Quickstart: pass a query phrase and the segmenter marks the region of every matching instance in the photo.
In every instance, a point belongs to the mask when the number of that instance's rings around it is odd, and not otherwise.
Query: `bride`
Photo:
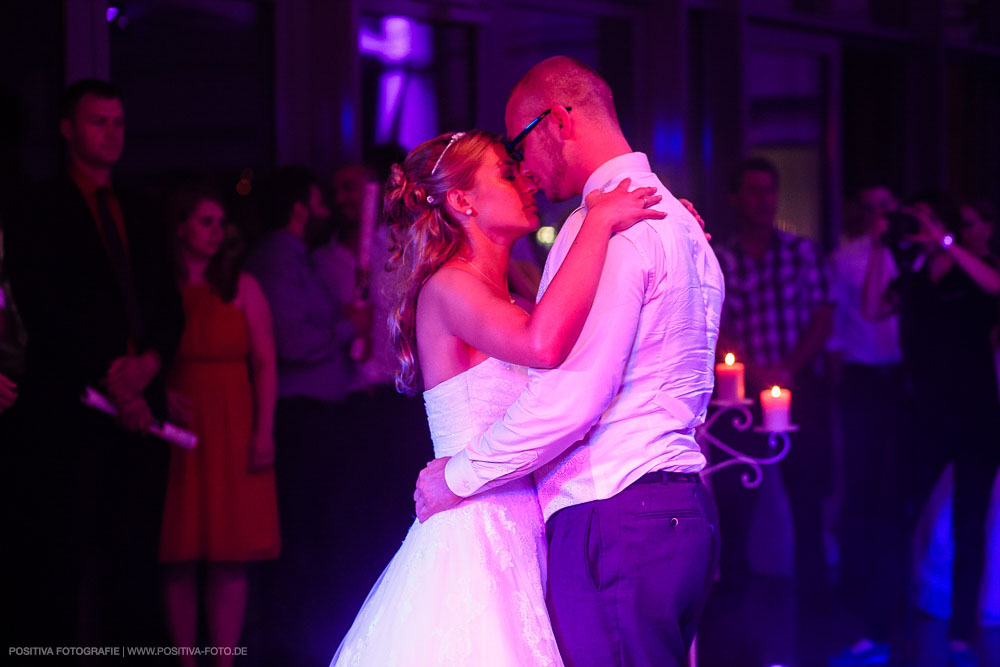
[[[505,151],[501,138],[493,134],[475,130],[437,137],[417,147],[393,170],[386,196],[386,212],[397,246],[391,266],[399,273],[402,289],[390,322],[392,342],[399,362],[396,387],[413,394],[422,388],[436,457],[452,455],[503,415],[526,385],[525,367],[551,367],[561,363],[577,339],[593,301],[611,235],[644,219],[660,219],[666,214],[647,208],[661,201],[652,187],[628,191],[628,179],[610,192],[588,194],[586,219],[569,254],[531,315],[512,303],[506,278],[512,242],[539,227],[534,186]],[[544,524],[530,475],[465,501],[454,510],[414,523],[399,550],[377,581],[332,661],[333,666],[366,665],[562,665],[543,601],[546,562]]]

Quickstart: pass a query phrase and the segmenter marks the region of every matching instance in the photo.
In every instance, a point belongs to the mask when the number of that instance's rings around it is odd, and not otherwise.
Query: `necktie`
[[[111,192],[108,188],[100,187],[97,191],[97,206],[99,222],[102,230],[106,248],[111,265],[123,297],[131,340],[138,345],[141,338],[142,328],[141,317],[130,264],[123,242],[109,207],[109,199]]]

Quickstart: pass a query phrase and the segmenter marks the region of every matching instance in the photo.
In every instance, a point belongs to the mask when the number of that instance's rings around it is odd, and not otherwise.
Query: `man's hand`
[[[902,212],[910,215],[918,221],[919,228],[917,233],[908,235],[905,239],[912,243],[920,243],[935,250],[940,246],[948,231],[945,225],[937,219],[932,209],[926,204],[919,203],[911,207],[904,208]]]
[[[2,374],[0,374],[0,413],[2,413],[12,406],[18,396],[16,383],[15,383]]]
[[[419,474],[414,495],[415,507],[418,519],[422,523],[436,513],[450,509],[460,503],[464,499],[453,493],[447,485],[445,478],[445,466],[451,457],[443,457],[431,461]]]
[[[706,240],[710,241],[712,237],[710,233],[705,232],[705,222],[690,201],[686,199],[678,199],[679,203],[681,203],[695,219],[700,224],[701,228],[705,234]]]
[[[140,395],[127,401],[119,406],[119,420],[123,427],[130,431],[137,432],[144,432],[154,423],[154,419],[147,403]]]
[[[141,355],[126,355],[113,361],[104,379],[104,383],[113,401],[120,405],[141,394],[159,370],[160,366],[159,358],[153,353],[145,353]]]

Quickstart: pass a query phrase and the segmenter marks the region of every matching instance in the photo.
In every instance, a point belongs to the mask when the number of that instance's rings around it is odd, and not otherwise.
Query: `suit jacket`
[[[67,173],[31,192],[19,205],[5,232],[6,254],[10,283],[28,334],[24,393],[45,401],[77,401],[86,385],[98,387],[113,360],[128,353],[129,330],[124,301],[96,224],[83,196]],[[164,375],[170,367],[184,326],[183,304],[173,277],[168,241],[147,208],[116,192],[122,209],[134,283],[142,321],[142,339],[134,341],[137,352],[156,350],[162,361],[161,371],[143,393],[156,417],[166,418]]]

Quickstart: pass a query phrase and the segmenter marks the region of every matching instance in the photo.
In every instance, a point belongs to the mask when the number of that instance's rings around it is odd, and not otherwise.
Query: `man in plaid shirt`
[[[811,599],[826,592],[826,568],[822,545],[821,502],[829,487],[828,473],[830,466],[828,386],[818,365],[833,325],[833,304],[820,248],[813,241],[775,229],[779,181],[776,166],[762,157],[743,161],[731,184],[732,203],[739,219],[738,233],[727,243],[715,248],[727,283],[718,349],[720,356],[732,351],[746,364],[749,396],[774,385],[790,388],[793,394],[792,421],[803,428],[793,437],[790,455],[781,464],[782,477],[790,499],[795,531],[795,562],[799,593]],[[746,537],[754,504],[734,475],[724,475],[716,482],[724,541],[731,548],[723,556],[723,575],[729,560],[730,574],[746,573]],[[759,445],[760,435],[746,442],[747,446]]]

